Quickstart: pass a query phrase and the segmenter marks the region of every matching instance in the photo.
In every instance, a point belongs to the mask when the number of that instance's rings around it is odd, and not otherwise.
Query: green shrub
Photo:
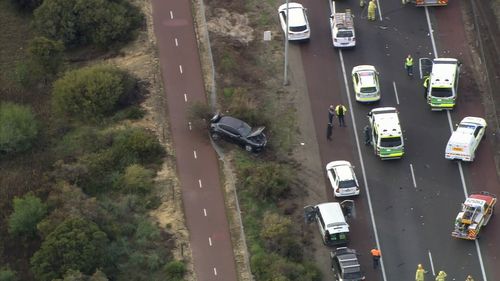
[[[129,75],[125,72],[120,70],[115,67],[103,65],[98,65],[79,69],[68,72],[61,78],[55,81],[53,89],[53,93],[52,102],[55,113],[63,116],[77,119],[81,121],[98,121],[105,117],[110,115],[118,109],[121,100],[126,99],[131,93],[134,86]]]
[[[42,4],[43,0],[11,0],[11,3],[19,9],[22,10],[28,11],[32,11],[38,7]]]
[[[32,72],[35,76],[45,79],[50,79],[54,77],[58,73],[62,66],[64,61],[64,44],[60,41],[56,41],[43,37],[35,37],[30,43],[28,49],[29,54],[29,58],[31,62],[31,66],[33,67]]]
[[[69,270],[77,270],[85,274],[92,274],[98,268],[102,268],[107,266],[107,248],[109,241],[104,232],[102,232],[96,224],[83,218],[70,218],[62,223],[51,233],[47,237],[43,242],[39,250],[35,253],[31,259],[32,270],[38,280],[45,281],[49,281],[56,278],[60,278]]]
[[[275,201],[285,197],[291,188],[289,186],[291,181],[292,175],[289,169],[275,162],[267,162],[265,163],[258,163],[247,168],[242,171],[242,177],[244,186],[256,197],[261,200]]]
[[[47,206],[37,197],[29,194],[21,198],[15,197],[13,201],[14,210],[9,219],[9,233],[13,235],[19,235],[29,237],[36,235],[36,227],[39,222],[44,218],[47,213]]]
[[[16,272],[12,270],[8,267],[1,267],[0,270],[0,281],[17,281],[18,279],[16,275]]]
[[[34,26],[40,33],[49,38],[62,41],[66,46],[72,47],[90,44],[105,48],[107,48],[118,42],[125,42],[131,39],[133,35],[133,31],[139,27],[143,19],[142,15],[138,9],[127,1],[87,0],[45,0],[41,6],[34,13]]]
[[[34,115],[29,107],[18,105],[11,103],[2,103],[0,106],[0,153],[13,153],[25,151],[31,148],[38,134],[38,129]]]
[[[155,135],[151,132],[141,128],[131,128],[118,131],[114,136],[111,151],[113,157],[116,161],[117,167],[124,168],[127,166],[134,164],[140,164],[144,165],[156,163],[159,163],[165,152]]]
[[[183,280],[183,278],[186,272],[187,271],[186,266],[182,261],[178,261],[174,260],[175,261],[171,261],[165,265],[165,271],[167,279],[167,280],[172,281],[179,281]]]
[[[115,185],[116,189],[122,190],[127,193],[142,195],[149,193],[153,188],[153,183],[154,171],[147,169],[142,166],[137,164],[134,164],[127,167],[124,173]]]

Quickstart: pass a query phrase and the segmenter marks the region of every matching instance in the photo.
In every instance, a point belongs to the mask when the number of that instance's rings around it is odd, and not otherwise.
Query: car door
[[[280,17],[280,23],[282,27],[282,29],[285,33],[285,37],[286,35],[286,16],[287,18],[286,11],[286,7],[285,10],[280,11],[279,15]]]
[[[355,94],[359,93],[359,75],[358,73],[354,73],[352,76],[353,82],[353,86]]]
[[[474,151],[476,150],[484,134],[484,127],[482,126],[477,126],[474,131],[475,142],[474,145]]]
[[[420,79],[422,79],[427,76],[429,76],[432,71],[433,62],[432,59],[428,58],[419,58],[419,65],[420,75]]]
[[[220,126],[224,133],[223,136],[227,139],[233,142],[239,142],[239,135],[238,131],[231,127],[227,125],[221,124]]]

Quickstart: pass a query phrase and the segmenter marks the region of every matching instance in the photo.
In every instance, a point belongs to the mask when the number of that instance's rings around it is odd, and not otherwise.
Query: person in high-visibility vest
[[[424,89],[424,99],[427,99],[428,88],[429,80],[429,76],[425,76],[424,79],[423,85]]]
[[[339,127],[345,127],[344,116],[347,111],[347,109],[344,105],[340,104],[335,107],[335,111],[338,118],[339,123]]]
[[[428,272],[426,271],[425,271],[422,265],[423,264],[418,264],[416,272],[415,279],[417,281],[424,281],[425,277],[425,274]]]
[[[375,0],[371,0],[368,5],[368,20],[375,20],[375,12],[377,8],[377,4],[376,6]]]
[[[436,275],[435,281],[446,281],[447,274],[444,271],[440,271],[437,276]]]
[[[408,76],[412,76],[413,74],[413,59],[411,55],[409,54],[406,59],[405,63],[405,67],[407,71]]]
[[[377,268],[379,264],[379,260],[381,256],[381,251],[375,248],[370,251],[370,252],[372,256],[373,262],[373,268],[375,269]]]

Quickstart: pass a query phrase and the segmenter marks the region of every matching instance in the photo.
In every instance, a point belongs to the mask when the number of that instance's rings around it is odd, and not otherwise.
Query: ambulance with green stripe
[[[369,123],[371,130],[371,141],[375,154],[383,160],[394,159],[400,159],[404,154],[404,141],[399,119],[397,109],[393,107],[382,107],[371,110],[368,114]]]
[[[430,74],[427,90],[427,102],[430,106],[432,110],[449,110],[453,109],[456,103],[458,85],[460,68],[460,63],[457,59],[451,58],[437,58],[432,60],[432,70]]]

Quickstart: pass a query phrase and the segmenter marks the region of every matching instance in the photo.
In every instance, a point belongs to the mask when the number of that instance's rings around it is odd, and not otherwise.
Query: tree
[[[9,267],[0,267],[0,281],[17,281],[18,279],[16,275],[16,272],[11,270]]]
[[[120,100],[130,94],[134,86],[129,75],[125,72],[111,66],[99,65],[75,70],[68,72],[61,78],[55,81],[53,89],[53,95],[52,99],[54,110],[57,114],[63,115],[81,120],[85,120],[98,121],[114,112],[118,107]]]
[[[42,4],[43,0],[11,0],[11,4],[12,3],[18,8],[21,10],[30,11],[32,11],[38,7]]]
[[[269,200],[274,201],[284,197],[290,188],[289,185],[293,175],[281,165],[273,162],[269,162],[265,163],[260,163],[257,165],[250,165],[249,167],[245,167],[243,173],[243,182],[253,195],[262,200]]]
[[[9,233],[16,235],[20,235],[28,237],[33,237],[36,233],[36,227],[39,222],[44,218],[47,213],[47,206],[37,197],[33,195],[29,194],[21,198],[15,197],[13,201],[14,210],[9,219]]]
[[[31,63],[35,76],[40,77],[45,79],[50,79],[56,75],[59,71],[64,61],[64,45],[61,41],[57,41],[51,40],[45,37],[35,37],[30,43],[28,49],[29,54]]]
[[[91,274],[98,268],[104,268],[107,264],[108,260],[107,253],[107,246],[109,241],[105,233],[101,231],[97,225],[93,222],[82,218],[70,218],[62,223],[51,233],[47,237],[43,242],[40,248],[33,256],[31,260],[32,270],[39,280],[45,281],[49,281],[56,278],[61,278],[64,274],[70,270],[80,271],[84,274]]]
[[[165,269],[167,280],[175,281],[179,281],[183,280],[183,278],[187,270],[185,265],[182,261],[178,261],[174,260],[175,261],[171,261],[165,265]]]
[[[30,149],[38,133],[38,130],[34,115],[29,107],[10,103],[4,103],[0,105],[0,153],[13,153],[25,151]]]
[[[121,177],[121,178],[117,183],[117,188],[129,193],[135,194],[144,195],[148,193],[153,189],[153,183],[154,171],[147,169],[142,166],[137,164],[134,164],[129,166],[125,169],[125,173]]]
[[[90,44],[106,48],[117,42],[126,42],[132,37],[133,31],[139,27],[142,21],[143,17],[139,10],[127,1],[85,0],[45,0],[41,6],[34,13],[34,26],[38,29],[40,33],[49,38],[62,41],[68,47],[73,47]]]

